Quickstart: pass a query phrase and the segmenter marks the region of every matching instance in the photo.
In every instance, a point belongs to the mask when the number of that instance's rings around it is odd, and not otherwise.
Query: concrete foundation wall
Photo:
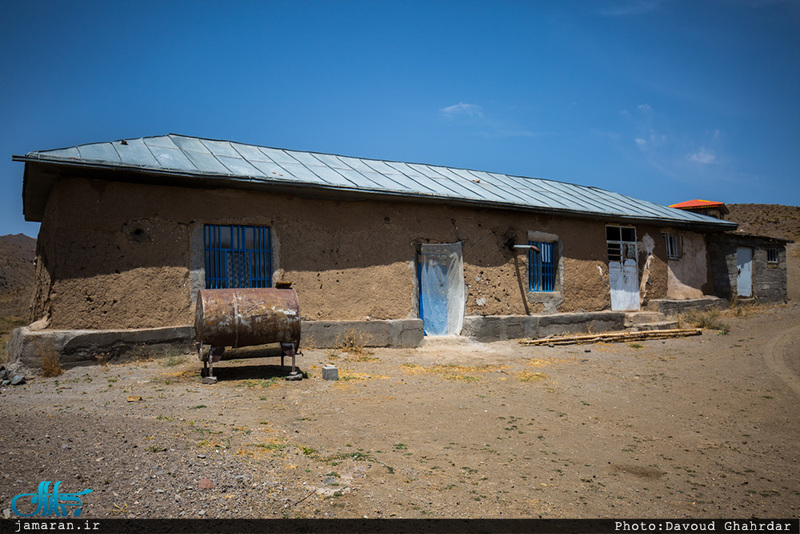
[[[26,327],[15,329],[8,344],[11,362],[33,370],[42,369],[42,358],[55,357],[66,367],[121,359],[161,357],[171,355],[195,354],[194,329],[188,326],[149,329],[99,330],[37,330]],[[594,312],[531,316],[469,316],[465,318],[462,335],[484,343],[509,339],[534,338],[571,333],[596,332],[622,329],[625,325],[625,312]],[[364,347],[414,348],[422,345],[424,338],[421,319],[378,321],[302,321],[301,349],[337,348],[348,345],[349,339]]]
[[[675,300],[671,299],[655,299],[649,302],[646,309],[652,311],[661,313],[668,317],[675,316],[691,311],[704,311],[712,309],[720,309],[728,307],[729,303],[728,300],[712,296],[707,296],[702,298],[694,299]]]
[[[100,363],[120,358],[148,358],[173,353],[182,355],[194,348],[194,331],[192,327],[175,327],[152,329],[110,330],[34,330],[24,327],[13,330],[8,345],[8,350],[12,363],[20,363],[29,369],[41,369],[43,358],[56,357],[62,365],[68,366],[86,363]]]
[[[509,339],[536,338],[546,337],[552,335],[619,330],[624,329],[625,319],[625,312],[604,312],[580,313],[567,313],[554,315],[534,316],[501,316],[485,317],[469,316],[465,317],[462,335],[483,342],[491,342]]]
[[[373,321],[303,321],[301,327],[302,334],[301,347],[324,348],[333,348],[342,346],[351,335],[361,346],[374,347],[413,348],[421,344],[424,337],[422,319],[405,319],[403,320]]]
[[[393,201],[341,201],[226,189],[204,190],[71,178],[59,180],[53,188],[40,232],[36,268],[37,284],[32,320],[44,319],[49,329],[93,329],[153,328],[192,324],[194,293],[204,284],[202,229],[204,224],[244,224],[271,227],[273,280],[292,282],[300,300],[302,318],[307,321],[360,321],[417,319],[416,251],[418,244],[462,241],[468,316],[508,316],[564,312],[600,311],[610,308],[605,223],[588,219],[537,215],[518,212]],[[528,260],[526,252],[509,250],[508,243],[526,243],[531,232],[557,237],[558,279],[555,292],[531,293],[528,289]],[[640,272],[647,299],[667,297],[668,281],[666,254],[657,226],[639,225],[636,232],[642,242],[648,235],[655,245],[640,248]]]

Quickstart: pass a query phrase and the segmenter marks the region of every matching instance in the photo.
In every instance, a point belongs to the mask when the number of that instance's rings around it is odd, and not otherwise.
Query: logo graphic
[[[37,515],[44,517],[55,515],[61,517],[67,516],[69,511],[67,507],[73,506],[77,507],[74,511],[74,516],[79,517],[81,513],[81,496],[93,492],[90,488],[77,493],[59,493],[61,481],[56,482],[51,493],[50,490],[51,481],[43,481],[39,484],[37,493],[16,495],[11,501],[11,508],[14,513],[21,517],[29,517]],[[35,506],[35,510],[31,513],[22,513],[17,506],[17,501],[23,498],[23,502],[29,498],[30,505]]]

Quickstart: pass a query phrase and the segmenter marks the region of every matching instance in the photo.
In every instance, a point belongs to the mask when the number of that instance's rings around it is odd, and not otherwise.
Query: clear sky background
[[[21,196],[23,164],[10,161],[12,155],[89,143],[173,133],[292,149],[451,166],[552,179],[603,188],[666,205],[695,198],[735,203],[772,203],[800,205],[800,4],[799,0],[411,1],[137,1],[125,2],[3,0],[0,11],[0,233],[38,234],[38,224],[23,221]]]

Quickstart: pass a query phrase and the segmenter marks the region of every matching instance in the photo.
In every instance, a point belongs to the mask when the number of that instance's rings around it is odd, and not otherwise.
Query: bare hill
[[[0,236],[0,293],[5,293],[32,286],[34,274],[33,264],[35,256],[36,240],[22,234]]]
[[[28,323],[28,312],[33,289],[36,240],[22,234],[0,236],[0,363],[5,359],[5,346],[11,329]]]
[[[800,207],[774,204],[731,204],[726,206],[731,213],[727,216],[728,220],[739,223],[739,230],[748,233],[788,239],[795,241],[800,241]]]

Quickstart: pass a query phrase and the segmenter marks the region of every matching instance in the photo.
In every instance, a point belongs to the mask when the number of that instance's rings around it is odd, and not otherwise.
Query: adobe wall
[[[32,309],[34,320],[47,318],[49,328],[90,329],[115,328],[149,328],[189,324],[188,259],[188,225],[178,223],[171,215],[176,199],[157,194],[145,195],[142,187],[124,187],[109,182],[72,179],[59,181],[52,191],[38,238],[36,266],[37,285]]]
[[[640,302],[642,309],[649,300],[665,298],[668,290],[668,275],[666,255],[666,246],[660,228],[650,225],[636,225],[639,276],[640,284]]]
[[[33,319],[49,318],[49,328],[147,328],[192,324],[192,295],[202,282],[202,228],[205,223],[264,225],[272,228],[274,281],[291,281],[299,296],[304,320],[403,319],[417,317],[416,247],[420,242],[462,242],[468,315],[520,315],[547,312],[597,311],[610,308],[604,223],[585,219],[539,216],[516,212],[391,201],[338,201],[273,195],[254,191],[188,189],[69,178],[54,185],[40,232],[36,271],[38,283]],[[526,243],[530,230],[558,236],[559,268],[555,294],[528,293],[527,252],[509,250],[507,242]],[[656,238],[650,254],[640,245],[640,271],[651,254],[645,285],[647,299],[667,296],[667,272],[663,240]],[[637,227],[638,236],[660,236],[656,227]]]
[[[703,297],[705,288],[710,292],[709,275],[709,259],[704,236],[688,232],[674,232],[680,240],[682,251],[681,258],[668,260],[668,284],[667,299],[694,299]]]

